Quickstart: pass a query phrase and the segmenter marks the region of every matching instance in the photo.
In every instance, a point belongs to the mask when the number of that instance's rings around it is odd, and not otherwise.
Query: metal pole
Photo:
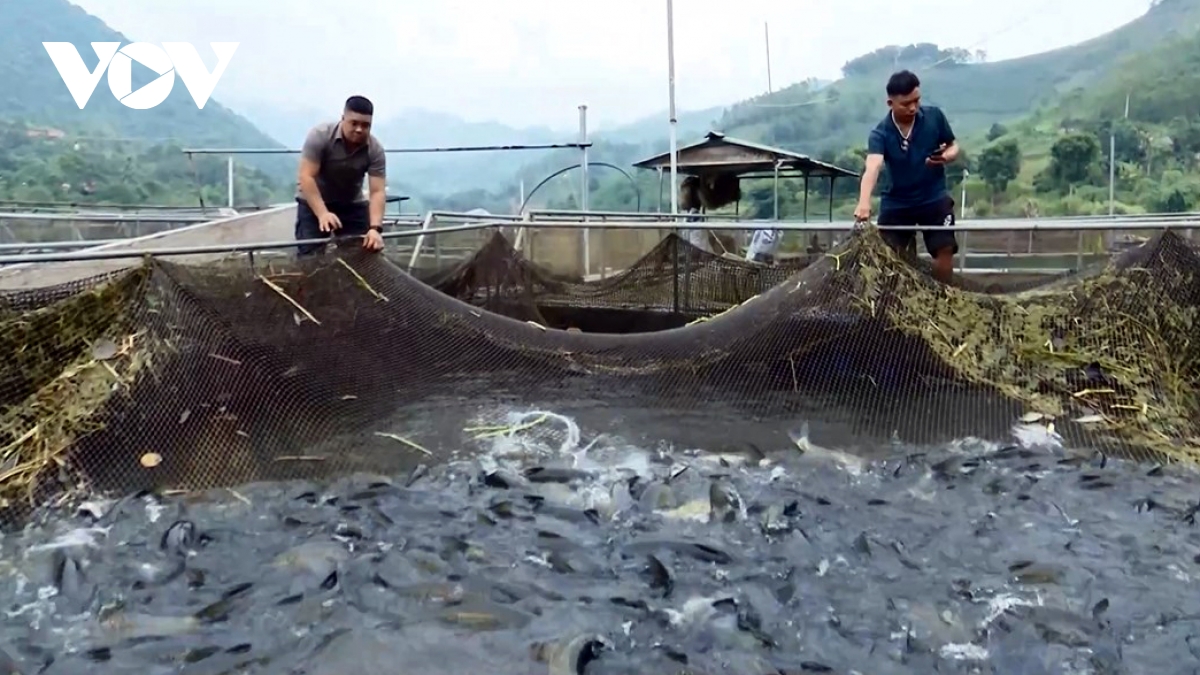
[[[677,125],[675,105],[675,83],[673,19],[673,0],[666,0],[667,18],[667,34],[668,68],[670,178],[671,206],[671,214],[676,223],[679,212],[678,177],[678,156]],[[677,225],[674,231],[677,238],[675,245],[673,271],[673,307],[676,314],[680,311],[679,292],[679,230]]]
[[[771,69],[771,59],[769,39],[769,24],[764,21],[764,32],[766,55],[766,63],[768,86],[768,93],[773,93]]]
[[[412,272],[418,261],[421,248],[424,242],[425,234],[418,236],[413,248],[408,268],[408,272]],[[436,216],[434,212],[428,212],[423,220],[421,227],[422,232],[430,230],[433,226]]]
[[[1110,133],[1110,156],[1109,179],[1109,217],[1115,217],[1115,132]],[[1111,232],[1106,232],[1100,235],[1106,249],[1110,248],[1113,238]],[[1128,108],[1128,101],[1126,105]]]
[[[227,160],[227,184],[228,206],[231,210],[234,206],[234,160],[231,155]]]
[[[777,221],[780,219],[779,198],[779,183],[780,179],[779,172],[779,162],[777,161],[774,166],[773,185],[773,220]]]
[[[960,211],[959,220],[965,219],[965,211],[967,199],[967,190],[966,181],[970,174],[968,170],[965,167],[962,171],[962,178],[960,198]]]
[[[663,210],[664,173],[661,166],[657,167],[658,181],[658,188],[657,212],[662,214]]]
[[[546,150],[579,148],[579,143],[566,143],[526,144],[469,146],[423,147],[399,148],[385,148],[383,152],[391,154],[468,152]],[[303,150],[288,148],[184,148],[179,151],[185,154],[299,154]]]
[[[803,205],[803,212],[802,221],[806,223],[808,222],[809,208],[809,202],[810,178],[809,174],[805,173],[803,179],[804,190]]]
[[[679,213],[678,184],[678,152],[675,89],[674,25],[673,20],[673,0],[666,0],[667,12],[667,39],[668,61],[669,97],[669,136],[670,158],[671,203],[671,214],[676,217]]]
[[[1115,215],[1115,132],[1110,133],[1110,155],[1109,180],[1109,216]]]
[[[587,212],[589,207],[589,182],[588,159],[588,149],[585,145],[582,149],[581,174],[581,195],[580,204],[582,212]],[[583,273],[585,277],[590,273],[590,236],[589,229],[584,228],[582,232]],[[581,145],[587,143],[588,134],[587,123],[587,105],[579,105],[579,132]]]

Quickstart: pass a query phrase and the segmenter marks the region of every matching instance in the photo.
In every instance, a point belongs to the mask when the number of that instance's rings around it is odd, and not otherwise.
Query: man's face
[[[898,121],[906,122],[911,120],[916,116],[920,103],[920,88],[918,87],[908,94],[893,97],[889,97],[887,103],[893,114]]]
[[[360,144],[366,141],[370,132],[372,121],[372,116],[350,111],[344,111],[341,122],[343,138],[353,144]]]

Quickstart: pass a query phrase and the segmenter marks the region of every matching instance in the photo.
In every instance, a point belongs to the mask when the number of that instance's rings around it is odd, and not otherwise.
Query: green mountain
[[[666,138],[668,131],[668,111],[664,109],[659,112],[609,130],[604,130],[597,135],[602,139],[610,139],[629,144],[644,144],[657,145]],[[721,106],[693,111],[678,111],[677,116],[677,133],[680,138],[700,137],[712,129],[725,111]]]
[[[966,50],[927,44],[885,47],[845,63],[843,78],[833,83],[801,83],[728,107],[715,126],[726,134],[816,156],[853,169],[860,169],[866,136],[884,113],[880,102],[886,77],[897,68],[911,68],[920,75],[925,102],[945,108],[967,150],[961,167],[971,170],[968,201],[980,216],[998,209],[1010,212],[1095,212],[1107,209],[1107,152],[1110,127],[1118,130],[1119,192],[1127,188],[1125,209],[1155,209],[1167,201],[1133,185],[1160,180],[1162,171],[1191,171],[1182,139],[1192,133],[1189,120],[1200,110],[1194,59],[1200,27],[1200,0],[1156,0],[1142,17],[1106,34],[1079,44],[1023,58],[987,63]],[[606,176],[599,181],[591,201],[592,208],[633,209],[634,193],[623,176]],[[550,206],[561,207],[576,203],[578,177],[565,176],[545,197]],[[1091,164],[1087,171],[1062,171],[1062,162],[1053,164],[1051,149],[1065,136],[1071,138],[1057,148],[1060,156],[1074,155]],[[614,162],[624,167],[648,154],[644,146],[609,149]],[[857,187],[848,180],[838,189],[836,211],[848,216]],[[782,201],[784,215],[799,216],[798,185],[788,181]],[[764,209],[770,191],[751,184],[751,212],[758,193]],[[1131,92],[1129,121],[1111,122],[1123,113],[1125,95]],[[657,193],[656,181],[637,176],[642,191]],[[1196,203],[1184,194],[1170,203]],[[958,190],[961,171],[955,170],[953,187]],[[665,133],[654,150],[666,150]],[[1171,158],[1162,153],[1166,144],[1173,148]],[[1184,179],[1168,173],[1168,182]],[[681,144],[696,140],[681,136]]]
[[[729,107],[720,123],[727,133],[795,149],[814,154],[864,142],[866,131],[884,114],[880,102],[886,77],[897,68],[909,68],[920,74],[925,102],[943,107],[963,134],[1029,114],[1041,106],[1052,104],[1063,94],[1103,79],[1128,56],[1147,51],[1165,40],[1193,33],[1200,25],[1200,3],[1196,0],[1158,0],[1143,16],[1111,32],[1079,44],[1021,58],[989,63],[976,63],[971,53],[961,49],[940,49],[933,44],[885,47],[844,64],[843,79],[817,91],[803,83]]]
[[[41,41],[66,41],[75,45],[88,68],[95,68],[97,59],[89,44],[98,41],[132,41],[66,0],[0,0],[4,29],[0,34],[0,137],[0,153],[8,156],[0,171],[0,199],[38,201],[60,200],[139,201],[147,199],[197,203],[202,194],[223,204],[225,191],[224,157],[196,156],[192,163],[178,150],[188,146],[227,146],[280,147],[277,142],[213,99],[199,110],[184,86],[177,81],[167,101],[150,110],[128,109],[113,97],[102,79],[83,110],[78,108],[42,45]],[[238,159],[236,194],[244,202],[267,202],[285,193],[294,162],[283,157],[262,156],[248,160]],[[134,89],[152,80],[155,74],[134,69]]]
[[[975,177],[967,185],[983,199],[976,210],[1016,213],[1036,210],[1041,213],[1107,213],[1110,156],[1112,152],[1116,212],[1178,212],[1200,208],[1200,25],[1189,31],[1183,29],[1152,47],[1119,60],[1105,77],[1086,86],[1069,91],[1052,104],[1019,121],[990,129],[985,138],[976,139]],[[1020,166],[997,167],[984,160],[995,159],[1006,145],[1019,148]],[[1058,193],[1063,199],[1048,199]]]

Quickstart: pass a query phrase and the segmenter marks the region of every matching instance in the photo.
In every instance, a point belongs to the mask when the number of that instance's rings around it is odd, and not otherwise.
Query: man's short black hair
[[[345,110],[364,115],[373,115],[373,104],[370,100],[362,96],[357,95],[349,97],[345,104]]]
[[[886,92],[889,97],[905,96],[911,93],[920,86],[920,81],[916,74],[908,70],[902,70],[890,76],[886,86]]]

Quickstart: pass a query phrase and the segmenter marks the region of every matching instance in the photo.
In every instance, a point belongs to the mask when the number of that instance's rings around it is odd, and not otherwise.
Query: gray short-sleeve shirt
[[[322,199],[329,204],[364,202],[363,192],[364,176],[386,177],[386,157],[383,146],[373,135],[369,135],[367,143],[352,150],[346,146],[342,135],[340,121],[318,124],[307,134],[302,150],[302,157],[318,163],[320,167],[316,180]],[[296,198],[302,198],[298,184]]]

